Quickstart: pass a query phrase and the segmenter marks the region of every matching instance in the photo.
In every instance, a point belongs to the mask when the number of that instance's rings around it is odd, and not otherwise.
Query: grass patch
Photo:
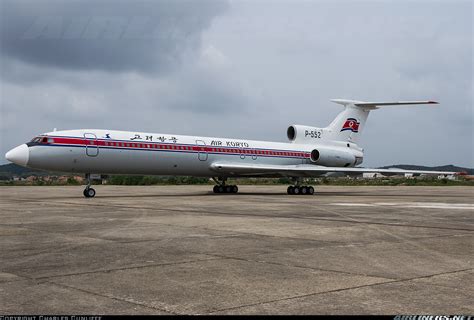
[[[323,185],[346,186],[474,186],[474,180],[470,180],[460,177],[456,180],[444,179],[439,179],[436,177],[424,177],[406,178],[400,177],[367,179],[347,177],[321,177],[319,178],[310,178],[301,180],[303,185]],[[212,185],[215,183],[211,179],[199,177],[179,176],[141,176],[111,175],[102,184],[111,185]],[[65,177],[35,177],[34,179],[14,181],[8,180],[0,181],[0,186],[49,186],[72,185],[82,185],[85,183],[74,176]],[[227,180],[227,184],[246,185],[290,185],[294,184],[293,179],[282,177],[284,178],[247,178],[231,179]],[[100,183],[100,181],[95,181],[94,184]]]

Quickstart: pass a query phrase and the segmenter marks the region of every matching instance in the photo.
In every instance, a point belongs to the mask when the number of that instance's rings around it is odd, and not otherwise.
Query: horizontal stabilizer
[[[370,109],[376,109],[381,106],[388,106],[405,105],[409,105],[432,104],[438,104],[438,102],[434,101],[407,101],[385,102],[368,102],[352,100],[338,99],[333,99],[330,101],[346,106],[351,105],[359,107],[362,107]]]

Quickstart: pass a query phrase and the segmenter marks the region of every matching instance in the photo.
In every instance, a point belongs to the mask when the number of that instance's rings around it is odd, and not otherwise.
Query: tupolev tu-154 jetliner
[[[39,169],[86,174],[87,185],[83,193],[86,198],[94,197],[96,193],[91,186],[91,175],[114,174],[183,175],[213,178],[216,183],[213,189],[215,193],[237,193],[239,187],[225,184],[228,177],[291,177],[296,184],[287,188],[287,194],[314,194],[313,186],[302,186],[300,182],[304,177],[313,177],[331,173],[355,174],[353,173],[420,174],[450,175],[456,172],[425,171],[394,169],[376,169],[355,167],[363,162],[363,150],[358,144],[359,136],[363,130],[370,111],[383,106],[430,104],[438,104],[434,101],[368,102],[334,99],[333,102],[343,105],[344,109],[329,126],[322,128],[292,124],[287,130],[288,143],[205,137],[152,133],[91,129],[56,131],[42,134],[6,153],[6,159],[19,165]]]

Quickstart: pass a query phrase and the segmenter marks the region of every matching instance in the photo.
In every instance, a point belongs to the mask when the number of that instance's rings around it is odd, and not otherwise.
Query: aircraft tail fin
[[[387,102],[366,102],[353,100],[337,99],[332,99],[331,101],[344,106],[345,108],[332,122],[328,127],[324,128],[324,131],[328,133],[327,138],[328,140],[339,141],[344,141],[357,143],[359,137],[364,128],[370,111],[385,106],[412,105],[427,104],[438,104],[438,102],[432,101],[409,101]]]

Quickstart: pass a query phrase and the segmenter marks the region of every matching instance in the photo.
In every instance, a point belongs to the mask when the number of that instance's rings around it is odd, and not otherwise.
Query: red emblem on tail
[[[358,120],[354,118],[348,118],[345,122],[341,130],[341,132],[344,131],[349,130],[353,132],[357,133],[359,129],[360,122],[356,121]]]

